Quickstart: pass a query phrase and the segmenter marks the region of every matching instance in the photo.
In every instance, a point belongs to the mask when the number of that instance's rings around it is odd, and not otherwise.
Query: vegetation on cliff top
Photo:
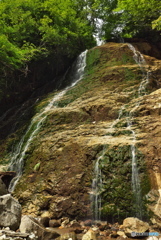
[[[81,11],[76,2],[72,0],[65,0],[61,1],[55,0],[48,0],[42,1],[38,0],[32,1],[13,0],[9,1],[3,0],[0,3],[0,34],[1,32],[0,41],[0,99],[10,97],[9,95],[14,92],[19,91],[18,87],[22,81],[29,86],[34,83],[33,77],[34,73],[31,67],[35,62],[39,68],[40,61],[46,64],[50,64],[51,60],[55,72],[51,78],[53,79],[58,72],[65,71],[61,65],[63,66],[63,61],[67,61],[70,62],[74,58],[82,51],[96,44],[92,35],[92,28],[87,18],[86,11]],[[27,83],[24,79],[29,75],[32,70],[31,75]],[[49,59],[51,55],[53,59]]]
[[[98,19],[102,19],[103,26],[101,36],[106,40],[111,38],[139,36],[157,40],[160,36],[161,24],[160,16],[161,4],[159,0],[144,0],[140,1],[136,0],[82,0],[37,0],[31,1],[13,0],[9,1],[5,0],[1,0],[0,3],[0,94],[0,100],[3,105],[8,104],[12,99],[16,103],[25,100],[23,96],[33,92],[35,88],[41,86],[47,81],[52,81],[58,75],[62,74],[69,66],[75,57],[82,51],[95,45],[95,41],[92,34],[98,30]]]

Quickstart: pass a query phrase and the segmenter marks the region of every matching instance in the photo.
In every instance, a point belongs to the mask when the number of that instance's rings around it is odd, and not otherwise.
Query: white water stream
[[[133,142],[131,146],[131,152],[132,158],[131,162],[132,166],[132,188],[135,199],[134,207],[135,209],[135,216],[141,219],[142,219],[142,205],[141,190],[139,176],[137,164],[136,153],[136,135],[132,125],[133,125],[133,115],[137,107],[139,107],[140,103],[140,97],[146,94],[146,87],[149,81],[149,71],[146,70],[146,62],[142,54],[138,51],[130,44],[128,44],[128,46],[133,53],[133,57],[135,61],[139,66],[142,72],[142,80],[139,86],[138,91],[138,100],[135,105],[130,112],[129,111],[127,118],[126,116],[127,128],[130,132],[131,131]],[[96,160],[94,171],[94,176],[92,184],[92,195],[91,197],[93,201],[93,210],[94,220],[101,220],[101,188],[103,187],[102,180],[102,175],[101,170],[99,164],[100,166],[101,159],[104,157],[106,150],[104,147],[102,155]],[[125,110],[126,105],[123,105],[119,111],[118,117],[112,124],[108,129],[109,134],[111,131],[119,121],[122,116],[123,112],[124,108]]]
[[[12,192],[14,189],[23,172],[24,164],[25,159],[27,155],[27,152],[34,138],[35,138],[41,127],[45,121],[51,109],[56,107],[56,102],[60,100],[65,94],[68,90],[75,86],[82,78],[84,74],[84,70],[86,65],[86,58],[87,50],[82,53],[79,56],[72,70],[72,81],[71,85],[67,87],[63,90],[61,91],[52,98],[50,100],[48,104],[42,109],[40,113],[36,114],[33,118],[26,132],[22,138],[21,139],[17,147],[13,153],[12,154],[11,162],[9,167],[8,170],[11,171],[16,171],[17,175],[16,176],[11,182],[9,187],[9,191]]]
[[[106,152],[106,147],[104,147],[102,153],[102,155],[98,157],[95,163],[94,168],[94,176],[92,181],[92,185],[91,200],[92,204],[93,216],[94,220],[99,221],[101,220],[101,207],[102,203],[101,198],[101,190],[103,186],[102,174],[100,166],[100,163],[104,156]],[[122,115],[123,111],[125,107],[126,106],[122,106],[120,110],[119,111],[118,118],[109,126],[108,133],[112,133],[111,132],[115,126],[119,121]]]
[[[135,61],[139,66],[142,72],[142,80],[139,86],[138,93],[138,100],[135,105],[129,113],[129,117],[128,115],[127,120],[128,129],[131,131],[133,139],[133,144],[131,145],[132,161],[132,188],[135,200],[134,206],[135,210],[135,214],[138,218],[142,219],[142,201],[141,190],[139,174],[137,165],[136,150],[136,146],[135,148],[136,142],[136,135],[132,125],[133,125],[133,114],[135,111],[135,109],[139,107],[140,103],[140,97],[144,95],[146,95],[146,87],[149,81],[149,71],[146,70],[146,62],[142,54],[138,51],[130,44],[128,44],[128,46],[132,51],[134,55],[133,56],[133,57]]]
[[[103,20],[98,18],[96,19],[95,20],[96,30],[97,32],[93,35],[96,40],[97,47],[98,46],[100,46],[104,44],[104,42],[101,38],[102,32]]]
[[[91,197],[91,201],[93,205],[92,208],[93,212],[93,216],[94,220],[100,220],[101,218],[101,210],[100,212],[101,206],[101,196],[100,191],[102,187],[102,173],[99,165],[102,157],[101,155],[96,161],[95,163],[94,170],[94,177],[92,181],[92,188]]]

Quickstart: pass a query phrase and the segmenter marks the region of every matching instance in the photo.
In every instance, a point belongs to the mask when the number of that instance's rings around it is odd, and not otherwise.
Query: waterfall
[[[135,143],[136,145],[136,136],[135,132],[132,128],[133,122],[133,112],[134,114],[136,108],[140,105],[140,97],[146,94],[146,87],[149,81],[149,74],[150,74],[146,69],[146,62],[142,54],[138,51],[130,44],[128,44],[128,46],[133,53],[133,57],[135,61],[139,66],[142,72],[142,80],[139,86],[138,91],[138,100],[135,105],[129,113],[128,112],[126,118],[127,128],[130,132],[131,131],[133,143],[131,145],[131,153],[132,157],[131,161],[132,169],[132,190],[134,195],[135,201],[134,205],[136,218],[137,217],[141,219],[142,219],[142,203],[140,182],[139,178],[139,174],[137,165],[136,152]],[[104,157],[106,150],[104,147],[102,155],[96,160],[94,170],[94,175],[92,183],[92,196],[91,196],[93,207],[93,215],[95,220],[101,220],[101,189],[103,186],[102,181],[103,183],[101,170],[99,166],[101,159]],[[114,121],[108,129],[108,133],[111,133],[112,130],[119,121],[120,119],[123,115],[123,110],[125,110],[126,106],[126,104],[120,108],[118,115],[118,118]]]
[[[99,168],[99,163],[102,157],[101,155],[96,161],[95,163],[94,170],[94,177],[92,181],[92,191],[91,200],[93,205],[92,207],[94,220],[100,220],[101,218],[101,210],[100,212],[101,206],[101,199],[100,190],[102,187],[102,178],[101,174],[102,175],[100,167]]]
[[[102,187],[102,175],[100,167],[99,168],[100,161],[104,155],[104,150],[103,153],[95,162],[94,166],[94,170],[92,182],[92,191],[90,195],[92,205],[92,209],[93,215],[94,220],[100,220],[101,218],[101,199],[100,190]],[[95,18],[96,31],[98,31],[92,36],[95,38],[97,46],[100,46],[105,43],[104,42],[100,37],[102,32],[103,20],[98,18]],[[90,20],[90,15],[89,18]]]
[[[133,118],[133,112],[134,114],[136,108],[140,105],[140,98],[141,96],[146,94],[146,87],[149,81],[149,71],[146,71],[146,62],[142,54],[138,51],[130,44],[128,44],[128,46],[133,53],[134,54],[133,57],[135,61],[139,66],[142,72],[142,80],[139,87],[138,92],[138,100],[133,108],[129,113],[127,117],[127,126],[130,131],[131,131],[133,140],[133,144],[131,145],[132,163],[132,188],[134,196],[135,203],[134,204],[136,218],[137,217],[141,219],[142,219],[142,202],[141,191],[139,175],[137,164],[136,154],[136,150],[135,146],[136,142],[136,136],[135,132],[132,128],[133,122],[132,124]]]
[[[101,37],[102,32],[103,20],[98,18],[95,19],[96,30],[97,32],[93,35],[96,40],[97,47],[98,46],[102,46],[100,45],[104,44],[104,42],[101,38],[100,35]]]
[[[71,78],[72,77],[72,82],[70,85],[50,99],[49,103],[42,109],[40,113],[36,114],[33,118],[25,134],[24,134],[12,155],[11,161],[8,170],[11,171],[16,171],[17,175],[16,176],[11,182],[9,187],[9,191],[12,192],[14,189],[23,172],[24,164],[25,159],[27,155],[27,152],[34,138],[35,138],[41,127],[45,121],[51,109],[55,108],[56,107],[56,103],[65,95],[67,91],[76,85],[82,78],[84,74],[84,70],[86,65],[86,58],[87,50],[86,50],[78,56],[78,57],[75,64],[73,65],[72,70],[72,76],[69,77]]]
[[[146,95],[146,87],[149,81],[149,76],[150,72],[146,70],[146,62],[142,54],[134,48],[134,46],[130,44],[128,44],[128,46],[133,53],[134,54],[133,57],[135,61],[139,66],[142,72],[142,80],[138,90],[138,97],[143,96],[141,95]]]
[[[136,154],[136,150],[135,146],[136,142],[136,135],[134,130],[132,130],[132,122],[131,122],[128,117],[127,122],[128,128],[131,132],[132,133],[133,143],[131,145],[131,151],[132,159],[131,163],[132,167],[132,189],[134,197],[134,205],[135,217],[142,219],[142,206],[141,189],[139,175],[137,164]]]
[[[94,220],[99,221],[101,220],[101,201],[102,203],[101,194],[101,190],[103,185],[102,174],[100,166],[99,166],[101,161],[104,156],[106,151],[106,147],[104,147],[103,150],[102,155],[98,157],[95,163],[94,168],[94,174],[92,182],[92,187],[91,198],[92,206],[93,216]],[[114,127],[119,121],[122,115],[123,111],[125,107],[126,106],[122,106],[120,110],[119,111],[118,118],[109,126],[108,133],[112,133],[111,132]]]

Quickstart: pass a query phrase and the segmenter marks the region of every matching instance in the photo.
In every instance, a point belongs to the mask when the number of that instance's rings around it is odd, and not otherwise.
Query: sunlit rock
[[[126,218],[123,222],[123,226],[122,226],[125,232],[125,234],[131,234],[133,232],[139,233],[143,233],[149,230],[150,228],[149,224],[146,222],[144,222],[138,219],[139,218],[130,217],[128,218]]]
[[[5,195],[1,196],[0,197],[0,227],[8,227],[12,230],[16,230],[20,227],[19,226],[21,219],[21,206],[18,202],[18,201],[13,198],[10,194]]]

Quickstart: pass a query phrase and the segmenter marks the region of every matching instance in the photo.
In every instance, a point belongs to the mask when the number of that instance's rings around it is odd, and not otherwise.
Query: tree
[[[160,1],[156,0],[118,0],[118,5],[116,10],[114,11],[122,11],[121,21],[123,26],[123,32],[124,36],[138,36],[147,37],[153,33],[153,39],[154,37],[154,31],[151,29],[155,28],[159,30],[161,25],[160,24],[161,3]]]
[[[0,78],[0,87],[1,97],[4,97],[3,92],[5,92],[2,86],[9,86],[8,91],[13,89],[13,84],[15,90],[16,84],[18,85],[20,80],[16,82],[15,78],[11,84],[11,78],[9,75],[15,71],[19,70],[21,75],[25,70],[27,65],[37,61],[42,61],[46,62],[46,59],[52,57],[55,61],[55,66],[59,66],[58,62],[68,59],[69,62],[77,56],[82,51],[95,45],[92,33],[92,28],[88,19],[86,10],[83,6],[79,15],[80,11],[78,7],[78,2],[75,0],[12,0],[1,0],[0,3]]]

